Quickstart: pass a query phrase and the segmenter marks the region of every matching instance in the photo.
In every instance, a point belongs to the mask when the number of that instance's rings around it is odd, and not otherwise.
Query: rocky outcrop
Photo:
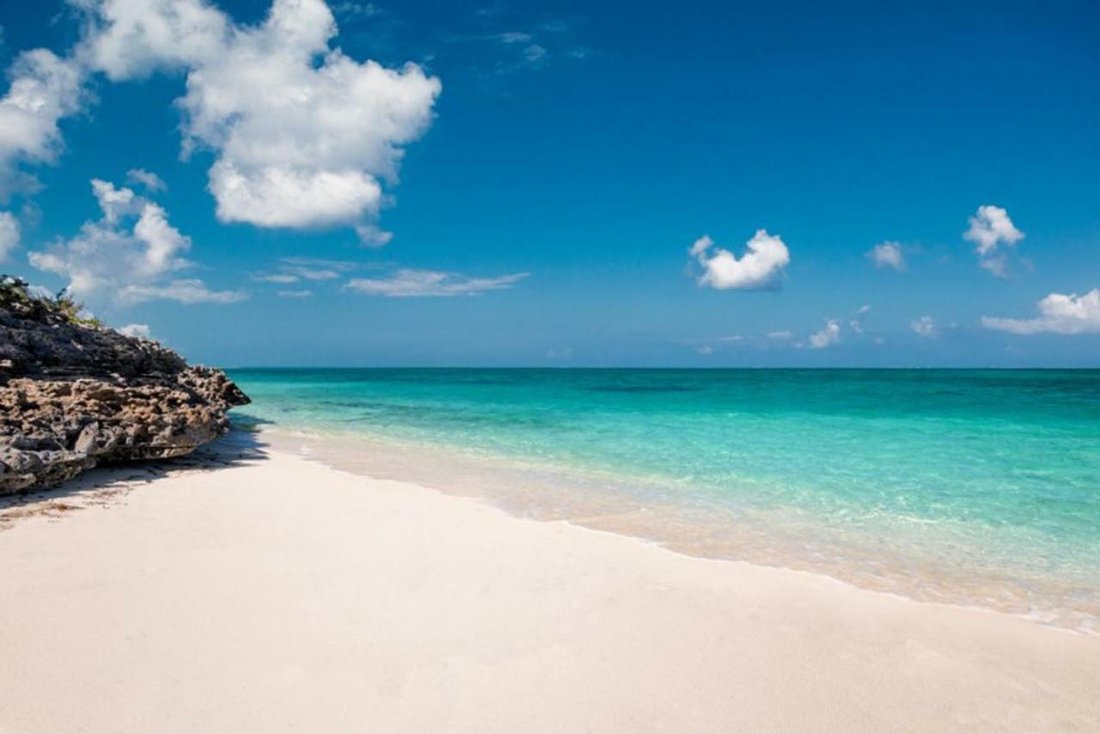
[[[108,328],[76,319],[49,299],[28,297],[24,286],[21,298],[0,292],[0,495],[54,485],[101,463],[179,457],[225,433],[229,428],[228,409],[251,402],[243,392],[220,370],[188,365],[181,356],[153,341],[125,336]],[[0,285],[9,291],[13,286],[10,281]]]

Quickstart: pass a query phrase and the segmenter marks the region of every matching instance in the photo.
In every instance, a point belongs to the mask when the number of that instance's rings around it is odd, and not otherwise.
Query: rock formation
[[[63,297],[53,299],[31,295],[22,280],[0,278],[0,495],[55,485],[101,463],[179,457],[228,431],[228,409],[251,401],[221,370],[188,365],[181,356],[151,340],[129,337],[78,316],[79,307]]]

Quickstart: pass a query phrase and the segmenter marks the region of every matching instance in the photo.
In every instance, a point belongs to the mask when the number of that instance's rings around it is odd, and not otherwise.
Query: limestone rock
[[[179,457],[225,433],[229,429],[228,409],[251,401],[221,370],[189,365],[179,355],[151,340],[125,336],[105,327],[75,322],[61,314],[0,300],[0,495],[56,485],[100,463]]]

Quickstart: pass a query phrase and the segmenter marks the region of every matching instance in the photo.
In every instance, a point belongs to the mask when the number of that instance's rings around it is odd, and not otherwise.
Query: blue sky
[[[3,60],[13,85],[0,104],[0,268],[54,289],[71,284],[93,312],[115,326],[138,325],[194,359],[222,365],[1100,366],[1100,9],[1088,2],[822,3],[465,3],[230,0],[61,0],[0,5]]]

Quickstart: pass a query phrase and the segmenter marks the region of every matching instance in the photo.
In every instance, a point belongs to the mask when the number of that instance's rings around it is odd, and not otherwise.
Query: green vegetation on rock
[[[67,294],[67,288],[52,296],[35,294],[26,280],[19,277],[0,273],[0,309],[5,309],[22,318],[45,322],[61,322],[93,328],[103,328],[103,324],[98,319],[84,314],[84,306]]]

